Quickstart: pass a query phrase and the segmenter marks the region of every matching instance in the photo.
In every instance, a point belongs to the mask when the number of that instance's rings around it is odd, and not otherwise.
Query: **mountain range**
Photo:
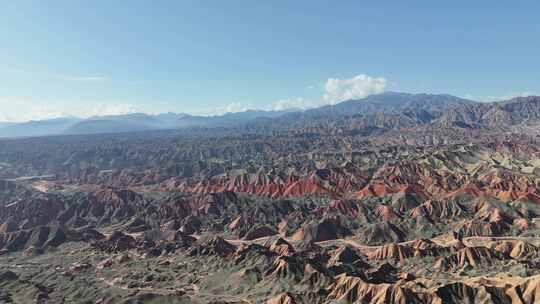
[[[69,135],[132,132],[173,129],[198,128],[238,128],[254,133],[264,133],[269,134],[294,130],[298,132],[309,132],[315,129],[325,129],[317,131],[329,133],[342,132],[369,133],[406,128],[429,126],[468,128],[496,128],[502,130],[508,130],[535,125],[540,122],[540,97],[533,96],[516,98],[498,102],[484,103],[461,98],[446,94],[415,94],[388,92],[356,100],[349,100],[333,105],[328,105],[307,110],[294,109],[282,111],[273,111],[251,110],[214,116],[199,116],[186,114],[168,113],[153,115],[140,113],[92,117],[85,119],[70,117],[20,123],[0,124],[0,137],[24,137],[54,135]]]
[[[246,122],[258,118],[271,118],[279,116],[290,111],[261,111],[249,110],[244,112],[230,113],[214,116],[200,116],[178,113],[166,113],[154,115],[141,113],[136,113],[120,115],[94,116],[86,119],[75,117],[65,117],[46,120],[24,122],[20,123],[0,123],[0,137],[24,137],[58,135],[94,134],[107,133],[135,132],[144,131],[174,129],[194,127],[223,127],[232,126],[242,122]]]

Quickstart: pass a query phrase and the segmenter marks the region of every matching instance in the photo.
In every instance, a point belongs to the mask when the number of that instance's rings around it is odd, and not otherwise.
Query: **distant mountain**
[[[267,119],[258,119],[248,124],[247,128],[256,132],[269,133],[277,131],[294,130],[303,133],[307,132],[338,133],[342,132],[359,134],[364,134],[387,129],[397,129],[405,127],[413,127],[420,124],[431,123],[447,111],[464,106],[477,104],[477,102],[445,94],[415,94],[390,92],[372,95],[362,99],[345,101],[334,105],[328,105],[306,111],[287,114],[271,120]]]
[[[454,108],[446,112],[438,119],[438,123],[448,126],[453,126],[475,128],[486,128],[513,129],[521,127],[534,126],[540,125],[540,96],[530,96],[528,97],[519,97],[500,102],[471,104]]]
[[[15,124],[17,123],[9,122],[0,122],[0,128],[3,128],[8,127]]]
[[[54,135],[94,134],[105,133],[132,132],[155,130],[174,129],[192,127],[232,127],[259,118],[275,118],[291,111],[261,111],[249,110],[244,112],[228,113],[222,115],[210,116],[196,116],[187,114],[167,113],[152,115],[141,113],[92,117],[87,119],[71,118],[62,118],[32,122],[0,125],[0,137],[24,137]]]
[[[179,127],[192,127],[196,126],[213,127],[231,127],[257,119],[264,118],[276,118],[288,113],[295,112],[290,110],[280,111],[247,110],[243,112],[228,113],[217,116],[187,116],[182,118],[177,122]]]
[[[103,119],[96,119],[92,120],[88,120],[82,121],[69,128],[60,134],[76,135],[74,134],[88,134],[111,133],[132,132],[152,130],[152,128],[147,126],[127,121],[119,121]]]
[[[522,97],[500,102],[482,103],[445,94],[414,94],[390,92],[355,100],[351,100],[304,111],[293,110],[287,111],[249,111],[212,116],[200,116],[185,114],[168,113],[153,115],[140,113],[94,117],[86,119],[64,118],[15,124],[0,125],[0,137],[19,137],[70,134],[89,134],[131,132],[199,127],[228,129],[234,132],[246,132],[254,134],[270,134],[292,130],[297,133],[346,134],[356,134],[369,135],[394,130],[417,128],[421,126],[430,126],[446,128],[475,128],[496,129],[500,131],[512,131],[529,129],[540,125],[540,96]]]
[[[155,115],[151,115],[140,113],[124,115],[96,117],[81,121],[61,133],[65,134],[90,134],[105,133],[132,132],[193,127],[231,127],[259,118],[272,118],[279,117],[289,111],[262,111],[248,110],[248,111],[212,116],[196,116],[185,114],[180,114],[170,113]]]
[[[435,114],[459,106],[477,103],[473,101],[446,94],[416,94],[392,92],[380,93],[382,94],[371,95],[365,98],[357,100],[349,100],[334,105],[330,105],[307,111],[306,114],[323,112],[327,112],[344,115],[356,114],[395,113],[411,110],[419,111],[422,110]]]
[[[332,134],[353,134],[371,135],[392,130],[409,129],[431,126],[437,128],[479,129],[522,132],[540,126],[540,97],[535,96],[514,98],[506,101],[487,103],[482,103],[445,94],[414,94],[389,92],[381,94],[369,96],[363,99],[346,101],[333,105],[329,105],[301,112],[286,114],[274,119],[257,119],[249,123],[243,128],[254,133],[265,134],[293,131],[297,133]]]
[[[173,123],[168,123],[175,120],[176,114],[162,115],[164,116],[150,115],[142,113],[133,113],[135,114],[118,115],[114,115],[94,117],[78,122],[62,132],[62,134],[90,134],[107,133],[130,132],[164,129],[173,127]],[[184,116],[177,116],[177,119],[182,117]]]
[[[31,121],[23,123],[14,123],[2,126],[0,126],[0,137],[18,137],[41,136],[49,135],[54,134],[59,134],[81,121],[81,119],[72,117],[66,117],[40,121]]]

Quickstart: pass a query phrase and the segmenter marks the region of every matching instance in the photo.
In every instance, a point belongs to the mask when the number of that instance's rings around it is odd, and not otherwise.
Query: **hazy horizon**
[[[49,117],[25,120],[13,121],[0,120],[0,123],[5,124],[16,124],[60,119],[65,119],[69,118],[82,120],[96,118],[140,114],[152,116],[157,116],[169,114],[203,117],[216,117],[230,114],[243,113],[251,111],[256,112],[273,112],[304,111],[317,108],[326,105],[333,105],[340,102],[334,103],[325,103],[310,105],[300,105],[296,107],[293,106],[280,108],[248,108],[211,113],[190,113],[170,111],[164,112],[149,112],[139,111],[135,109],[130,109],[101,113],[77,115],[67,113]],[[526,92],[521,94],[509,96],[489,97],[488,99],[478,100],[465,96],[454,96],[459,98],[468,99],[477,102],[497,102],[509,100],[518,97],[524,97],[537,96]],[[359,100],[375,95],[387,93],[422,94],[424,93],[395,92],[389,91],[385,91],[380,93],[367,95],[359,99]],[[427,93],[425,94],[444,95],[447,93]],[[346,99],[339,102],[347,101]]]

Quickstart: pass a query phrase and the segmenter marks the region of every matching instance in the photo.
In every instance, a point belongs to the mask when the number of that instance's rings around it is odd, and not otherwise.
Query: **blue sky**
[[[38,119],[70,114],[84,116],[140,111],[154,113],[167,111],[211,114],[250,108],[273,109],[294,106],[307,107],[336,102],[348,97],[360,97],[385,90],[412,92],[446,93],[484,100],[540,92],[540,64],[540,3],[536,1],[408,1],[246,1],[199,0],[169,1],[37,1],[3,1],[0,11],[0,105],[3,109],[0,120],[19,120]]]

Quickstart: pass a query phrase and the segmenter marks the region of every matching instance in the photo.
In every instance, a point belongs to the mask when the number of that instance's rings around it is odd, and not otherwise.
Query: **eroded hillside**
[[[326,118],[341,117],[324,123],[319,110],[302,115],[304,129],[275,128],[275,134],[258,134],[227,129],[216,135],[212,129],[201,129],[194,133],[160,132],[33,138],[1,141],[0,159],[0,301],[10,303],[440,303],[536,303],[540,298],[540,147],[535,132],[536,98],[482,106],[448,97],[429,107],[422,100],[399,106],[391,102],[386,112],[373,114],[374,120],[343,114],[336,109]],[[288,118],[280,116],[268,123],[270,127]]]

